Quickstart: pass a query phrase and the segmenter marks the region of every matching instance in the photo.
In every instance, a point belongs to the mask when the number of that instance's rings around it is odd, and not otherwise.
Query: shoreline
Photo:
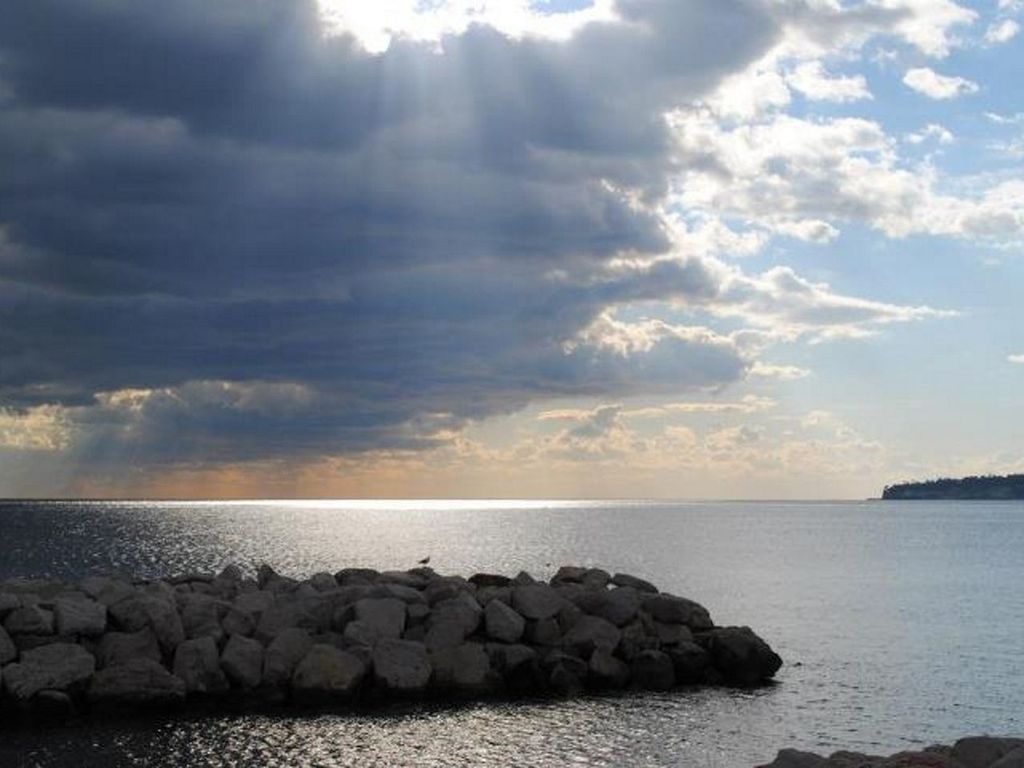
[[[827,757],[813,753],[789,749],[781,750],[774,761],[757,768],[1021,768],[1024,764],[1024,738],[988,736],[972,736],[959,739],[953,745],[933,745],[918,751],[905,751],[886,756],[871,755],[848,751],[838,751]]]

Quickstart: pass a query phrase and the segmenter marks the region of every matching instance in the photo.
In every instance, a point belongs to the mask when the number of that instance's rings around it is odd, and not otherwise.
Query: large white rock
[[[366,673],[366,668],[362,661],[354,655],[327,644],[314,644],[296,667],[292,679],[292,689],[299,698],[312,697],[348,698],[354,695]]]
[[[4,667],[3,684],[7,694],[19,701],[26,701],[39,692],[45,690],[66,690],[76,685],[84,684],[95,671],[95,661],[92,655],[79,645],[67,643],[55,643],[22,652],[20,661]]]
[[[168,672],[160,663],[147,658],[134,658],[122,664],[118,664],[99,671],[91,680],[87,695],[89,700],[96,705],[139,706],[157,706],[174,704],[183,701],[186,691],[185,682]]]
[[[372,655],[374,675],[377,684],[389,690],[401,693],[412,693],[424,690],[430,681],[432,670],[426,646],[419,642],[399,640],[383,640],[377,644]]]
[[[521,638],[525,629],[525,619],[514,610],[499,599],[492,599],[487,605],[484,611],[485,624],[487,635],[494,639],[509,643],[515,643]]]
[[[189,693],[210,694],[219,694],[228,690],[228,682],[220,666],[220,660],[216,644],[210,636],[182,641],[177,647],[174,658],[173,671],[176,676],[183,680]]]
[[[264,656],[264,648],[258,641],[234,634],[228,641],[221,655],[221,665],[228,678],[237,685],[243,688],[252,689],[258,687],[261,681]]]
[[[67,637],[72,636],[93,637],[102,635],[106,627],[107,609],[103,604],[83,597],[79,599],[71,598],[60,598],[55,601],[54,612],[57,634]]]

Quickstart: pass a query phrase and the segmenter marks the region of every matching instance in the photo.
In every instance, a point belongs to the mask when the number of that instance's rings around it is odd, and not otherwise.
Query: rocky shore
[[[904,752],[885,757],[842,751],[827,757],[790,749],[781,751],[773,762],[759,768],[1024,768],[1024,739],[980,736],[961,739],[951,746],[932,746],[918,752]]]
[[[296,581],[262,565],[253,579],[231,565],[218,574],[191,574],[160,580],[130,581],[96,575],[77,583],[20,580],[0,582],[0,705],[5,711],[58,718],[106,710],[206,706],[363,706],[405,698],[559,696],[628,689],[663,691],[686,685],[756,686],[772,678],[782,661],[749,627],[717,627],[703,605],[660,591],[644,579],[593,568],[564,567],[547,583],[523,573],[513,577],[490,574],[443,576],[428,568],[384,572],[353,567]]]

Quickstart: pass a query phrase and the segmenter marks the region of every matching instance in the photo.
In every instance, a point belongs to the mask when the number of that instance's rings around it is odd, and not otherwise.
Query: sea
[[[648,578],[660,588],[702,602],[719,625],[750,625],[786,660],[774,685],[754,691],[699,689],[576,700],[403,707],[361,714],[241,715],[97,722],[30,730],[0,722],[0,766],[584,766],[684,766],[690,768],[743,768],[769,762],[781,747],[886,753],[983,733],[1024,735],[1024,502],[803,502],[530,501],[0,502],[0,577],[52,577],[74,579],[94,573],[154,577],[190,571],[215,571],[232,562],[253,570],[264,561],[287,575],[301,576],[353,566],[406,570],[425,557],[439,573],[470,575],[477,571],[550,577],[560,564],[595,566]]]

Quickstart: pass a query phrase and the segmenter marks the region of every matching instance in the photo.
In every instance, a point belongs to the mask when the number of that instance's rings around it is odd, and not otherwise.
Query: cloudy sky
[[[1022,0],[355,0],[37,0],[0,5],[0,495],[273,496],[864,497],[897,479],[1024,469],[1024,57]]]

